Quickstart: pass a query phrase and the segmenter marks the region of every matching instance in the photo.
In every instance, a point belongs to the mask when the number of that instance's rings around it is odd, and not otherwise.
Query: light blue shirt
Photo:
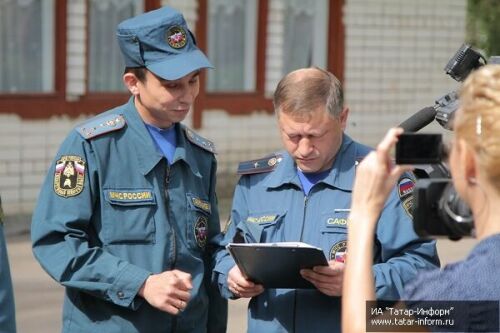
[[[173,163],[175,151],[177,144],[175,126],[173,125],[166,129],[162,129],[149,124],[145,124],[156,146],[163,154],[167,159],[170,165]]]
[[[329,174],[331,169],[326,170],[321,172],[310,173],[306,173],[302,172],[303,171],[298,168],[297,169],[297,173],[305,195],[307,196],[314,185],[325,178]]]

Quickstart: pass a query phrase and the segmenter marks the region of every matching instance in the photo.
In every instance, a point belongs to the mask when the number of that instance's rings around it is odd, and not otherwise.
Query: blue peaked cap
[[[170,7],[163,7],[128,19],[120,23],[117,28],[117,39],[127,67],[145,67],[156,75],[167,80],[175,80],[181,78],[194,71],[204,68],[214,68],[202,51],[198,49],[182,14]]]

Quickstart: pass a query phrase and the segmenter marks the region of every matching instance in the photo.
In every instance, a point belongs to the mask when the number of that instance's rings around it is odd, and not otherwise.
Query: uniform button
[[[124,292],[120,291],[119,292],[118,290],[117,295],[119,299],[123,299],[125,296]]]

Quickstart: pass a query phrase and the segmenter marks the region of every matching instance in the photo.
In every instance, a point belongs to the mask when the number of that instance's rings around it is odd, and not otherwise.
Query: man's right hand
[[[142,297],[152,306],[158,309],[171,314],[176,315],[185,309],[190,298],[191,289],[193,288],[190,274],[177,270],[173,270],[171,271],[166,271],[159,274],[150,275],[146,280],[137,294]]]
[[[264,291],[264,287],[260,284],[256,284],[246,279],[242,274],[239,268],[235,265],[229,272],[227,281],[229,290],[235,295],[239,297],[252,297],[256,296],[260,294]]]

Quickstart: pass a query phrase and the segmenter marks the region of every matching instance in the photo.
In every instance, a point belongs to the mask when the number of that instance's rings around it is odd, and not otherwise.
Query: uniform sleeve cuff
[[[136,266],[135,265],[127,264],[124,268],[111,287],[108,292],[108,296],[111,300],[114,303],[121,306],[130,308],[134,310],[138,309],[144,301],[144,299],[140,297],[136,297],[139,290],[141,288],[145,281],[152,273]]]
[[[227,278],[229,270],[235,265],[233,258],[228,258],[223,264],[217,265],[214,269],[214,273],[217,278],[217,282],[221,296],[227,299],[238,299],[238,297],[229,290],[227,282]]]

